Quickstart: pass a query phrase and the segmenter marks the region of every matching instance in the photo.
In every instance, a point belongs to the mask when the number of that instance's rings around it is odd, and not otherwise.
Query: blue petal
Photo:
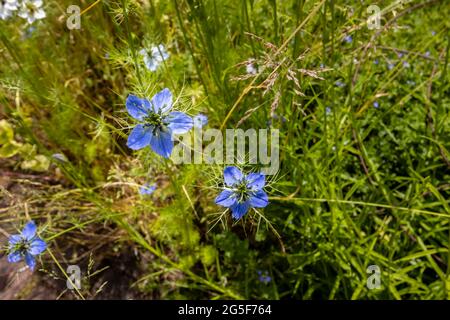
[[[229,166],[224,169],[224,180],[226,185],[228,186],[232,186],[241,182],[243,178],[243,175],[241,171],[237,168],[233,166]]]
[[[36,265],[36,263],[35,259],[30,253],[26,253],[25,256],[25,261],[28,266],[31,270],[35,270],[34,269]]]
[[[134,118],[140,121],[142,121],[144,118],[148,113],[150,109],[150,102],[146,99],[141,99],[136,96],[130,94],[127,98],[126,101],[126,107],[129,114]]]
[[[247,181],[247,188],[248,188],[255,191],[258,190],[262,189],[265,185],[265,175],[260,173],[252,173],[248,174],[246,179]]]
[[[169,57],[169,55],[167,51],[164,46],[164,45],[161,44],[157,47],[153,47],[152,50],[152,55],[155,60],[159,62],[163,62],[165,60]]]
[[[42,239],[36,238],[31,243],[28,252],[33,255],[37,255],[43,252],[47,247],[46,243]]]
[[[29,221],[25,226],[22,231],[22,237],[27,240],[31,240],[36,234],[36,231],[37,229],[35,224],[34,221]]]
[[[173,147],[172,135],[170,131],[171,130],[167,130],[161,131],[162,130],[157,130],[152,138],[150,142],[150,145],[153,151],[162,156],[166,158],[169,158],[171,154]]]
[[[206,115],[199,113],[198,115],[194,116],[193,120],[194,124],[194,126],[198,128],[202,128],[204,126],[208,123],[208,117]]]
[[[262,190],[258,190],[250,196],[249,200],[248,200],[251,207],[262,208],[267,206],[268,204],[269,203],[267,194]]]
[[[18,234],[14,235],[11,235],[9,238],[9,246],[12,247],[18,243],[22,240],[22,236]]]
[[[152,134],[153,127],[149,126],[143,127],[145,126],[141,124],[137,124],[130,134],[128,138],[127,145],[128,147],[134,150],[138,150],[147,146],[151,143],[153,132]]]
[[[139,190],[140,194],[143,195],[151,195],[156,189],[156,184],[154,184],[150,186],[149,184],[145,184],[145,185],[140,187]]]
[[[22,257],[20,253],[21,252],[16,251],[11,253],[7,256],[7,261],[10,263],[15,263],[20,261]]]
[[[234,192],[229,190],[224,190],[216,197],[215,202],[217,204],[224,207],[230,207],[236,204],[237,200],[236,196]]]
[[[233,218],[237,220],[243,217],[247,212],[250,206],[248,201],[244,201],[246,202],[239,203],[235,203],[235,205],[231,206],[232,214]]]
[[[144,63],[146,67],[148,70],[153,72],[156,71],[159,65],[157,62],[150,58],[151,57],[146,56],[145,58],[144,56]]]
[[[139,54],[143,57],[144,63],[147,69],[153,72],[156,71],[156,70],[158,66],[157,62],[151,57],[150,57],[148,53],[145,49],[141,49],[139,52]]]
[[[154,95],[151,101],[152,106],[155,113],[160,113],[158,112],[164,113],[168,112],[172,107],[172,94],[169,89],[166,88]]]
[[[175,111],[170,113],[167,119],[168,119],[169,123],[168,127],[170,128],[173,134],[183,134],[188,132],[193,126],[193,122],[192,118],[185,114],[185,113],[177,111]]]

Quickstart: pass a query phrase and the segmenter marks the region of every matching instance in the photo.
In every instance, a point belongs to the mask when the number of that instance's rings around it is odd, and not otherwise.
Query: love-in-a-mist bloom
[[[157,188],[156,184],[149,185],[151,184],[147,183],[139,188],[139,192],[140,194],[146,196],[144,195],[149,195],[153,194],[153,193],[156,189]]]
[[[19,4],[17,0],[0,0],[0,19],[5,20],[11,16],[13,12],[17,10],[19,8]]]
[[[270,283],[272,279],[267,271],[261,272],[263,271],[258,270],[257,273],[258,273],[258,277],[259,281],[265,284],[266,284]]]
[[[252,173],[245,175],[237,168],[233,166],[229,166],[224,169],[224,180],[225,186],[223,191],[215,198],[215,203],[221,206],[226,207],[231,209],[233,218],[238,219],[242,218],[247,213],[250,208],[262,208],[267,206],[269,202],[267,194],[263,189],[265,185],[265,175],[261,173]]]
[[[139,122],[132,131],[128,137],[127,146],[134,150],[138,150],[148,146],[156,153],[166,158],[169,158],[173,148],[173,134],[183,134],[189,131],[193,126],[193,119],[181,111],[171,111],[172,107],[172,93],[166,88],[153,96],[152,100],[142,99],[130,94],[126,101],[126,107],[129,114]]]
[[[30,24],[37,20],[42,19],[46,17],[46,14],[42,7],[43,5],[43,1],[41,0],[22,0],[18,15],[22,18],[26,19],[28,22]]]
[[[344,41],[347,43],[351,43],[353,41],[352,36],[348,35],[344,37]]]
[[[151,47],[150,50],[143,49],[139,51],[139,54],[143,57],[144,63],[147,69],[153,72],[157,70],[158,66],[169,57],[169,54],[164,46],[165,45],[159,44],[161,45]]]
[[[44,240],[40,239],[36,234],[37,228],[34,221],[29,221],[25,226],[20,234],[11,235],[9,239],[9,254],[7,258],[9,262],[13,263],[18,262],[24,259],[29,268],[32,270],[35,268],[36,263],[35,256],[40,254],[46,250],[47,246]]]
[[[193,121],[194,127],[198,128],[202,128],[204,126],[208,123],[208,117],[205,115],[200,113],[195,116],[194,115]]]

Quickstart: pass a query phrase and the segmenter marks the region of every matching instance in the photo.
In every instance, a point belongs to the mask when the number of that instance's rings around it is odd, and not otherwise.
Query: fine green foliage
[[[45,2],[46,18],[33,23],[33,32],[20,17],[0,21],[0,171],[25,174],[16,181],[33,190],[14,202],[12,193],[0,184],[0,232],[13,233],[31,217],[40,225],[49,249],[38,262],[44,278],[66,281],[66,264],[88,263],[89,275],[82,281],[90,282],[93,262],[107,257],[110,264],[121,264],[120,252],[133,252],[133,259],[140,262],[139,273],[125,290],[137,290],[145,296],[174,299],[450,299],[450,165],[449,4],[445,1],[407,1],[403,6],[394,1],[375,1],[362,4],[358,1],[266,0],[123,0],[81,1],[82,9],[96,3],[81,15],[81,29],[70,30],[66,27],[68,0],[49,0]],[[214,201],[223,184],[223,165],[175,163],[162,158],[147,148],[135,152],[127,147],[127,137],[135,124],[124,108],[128,94],[149,98],[166,87],[172,91],[178,109],[194,116],[200,112],[208,116],[208,128],[278,129],[280,133],[280,168],[276,175],[266,177],[270,205],[250,212],[237,222]],[[163,44],[170,55],[154,72],[147,69],[139,50]],[[108,282],[100,287],[84,285],[80,291],[62,293],[63,298],[95,298],[100,290],[108,291]],[[383,12],[379,30],[367,28],[368,5],[377,4]],[[374,264],[380,268],[381,288],[369,289],[367,268]],[[138,188],[147,183],[158,185],[152,195],[141,195]],[[258,171],[258,167],[242,164],[245,171]],[[260,274],[270,275],[270,281],[261,281]],[[250,62],[256,73],[246,72]],[[38,183],[29,181],[36,174]]]

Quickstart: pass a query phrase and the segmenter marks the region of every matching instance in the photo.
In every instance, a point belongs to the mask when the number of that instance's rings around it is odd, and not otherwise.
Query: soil
[[[101,225],[92,227],[101,245],[94,247],[89,247],[90,241],[79,245],[72,241],[76,235],[71,235],[72,238],[64,239],[63,237],[51,245],[58,261],[63,261],[62,265],[68,265],[67,257],[72,257],[74,252],[78,252],[80,258],[75,263],[80,266],[83,278],[82,285],[89,287],[81,290],[85,299],[141,299],[150,298],[131,286],[144,274],[149,257],[144,257],[134,251],[132,245],[123,242],[119,245],[114,244],[120,237],[120,232],[115,230],[114,226]],[[15,263],[8,263],[3,250],[0,250],[0,300],[21,299],[46,300],[63,299],[80,299],[74,291],[67,290],[66,280],[55,263],[44,254],[43,265],[38,265],[37,269],[33,272],[28,269],[23,262]],[[16,226],[14,222],[18,217],[18,208],[22,208],[22,204],[29,202],[30,197],[39,197],[39,189],[47,186],[64,185],[68,182],[55,180],[55,173],[46,173],[18,172],[12,159],[0,159],[0,248],[4,248],[10,233],[16,232]],[[105,269],[92,277],[85,277],[91,261],[90,256],[91,252],[95,260],[91,273],[100,270]],[[105,237],[114,240],[104,242]],[[45,207],[39,209],[45,212]],[[37,205],[35,200],[32,205]],[[84,235],[80,231],[80,237]],[[111,250],[113,245],[115,250]]]

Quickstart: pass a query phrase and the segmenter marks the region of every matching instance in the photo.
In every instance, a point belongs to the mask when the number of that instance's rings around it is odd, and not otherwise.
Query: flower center
[[[150,126],[154,127],[154,131],[159,130],[163,130],[164,128],[167,124],[165,120],[166,117],[159,113],[150,112],[144,119],[145,125],[146,126]]]
[[[235,189],[235,193],[237,194],[238,202],[242,203],[248,200],[250,196],[248,186],[247,188],[247,183],[244,179],[243,181],[239,183]]]
[[[37,9],[35,5],[31,3],[26,3],[26,5],[25,5],[27,10],[31,13],[35,13],[33,12],[37,11]]]
[[[23,254],[28,251],[29,251],[30,247],[30,244],[28,240],[22,239],[22,240],[15,244],[14,247],[13,251],[15,252],[19,252]]]

